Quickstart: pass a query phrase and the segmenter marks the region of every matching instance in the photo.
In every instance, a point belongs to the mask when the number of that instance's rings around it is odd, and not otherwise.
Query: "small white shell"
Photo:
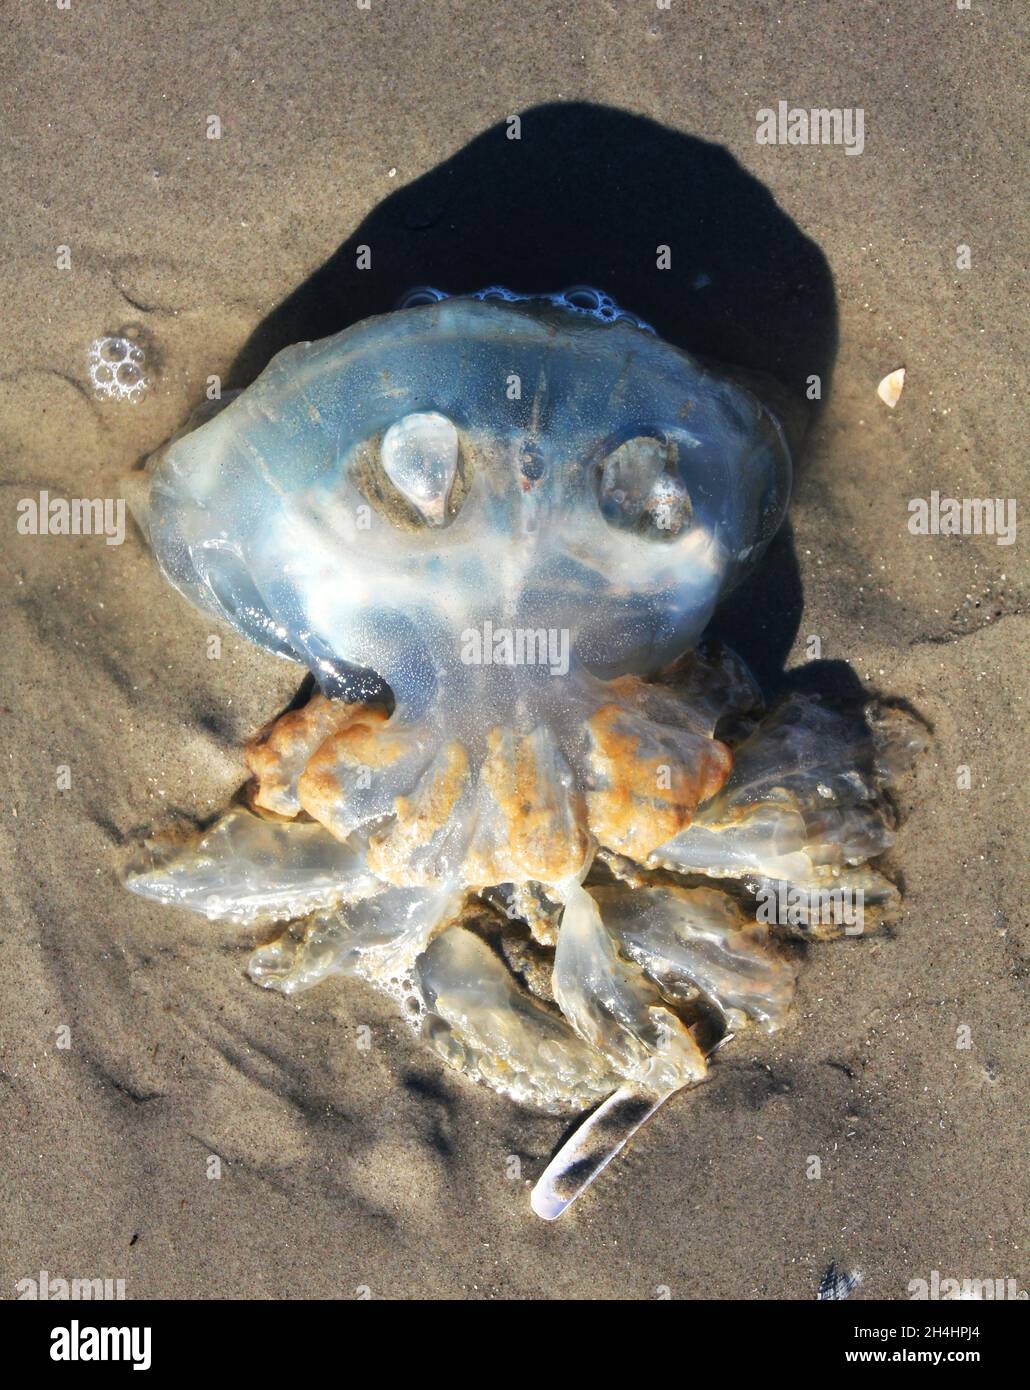
[[[905,383],[906,369],[902,367],[890,373],[882,379],[878,386],[877,391],[878,396],[889,408],[893,409],[899,400]]]

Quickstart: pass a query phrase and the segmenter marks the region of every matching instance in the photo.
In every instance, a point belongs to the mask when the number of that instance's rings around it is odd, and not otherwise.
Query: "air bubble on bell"
[[[450,297],[447,293],[431,286],[417,286],[408,291],[397,303],[397,309],[405,309],[417,307],[422,307],[438,303]]]
[[[391,482],[402,493],[428,524],[439,527],[445,520],[447,500],[456,475],[459,447],[457,430],[450,420],[437,412],[412,413],[394,424],[385,432],[381,447],[382,465]]]
[[[578,285],[565,290],[562,296],[569,306],[592,313],[598,312],[605,304],[607,297],[593,287],[582,285]]]
[[[625,323],[654,336],[654,328],[636,315],[621,308],[608,293],[585,285],[577,285],[562,291],[521,293],[499,285],[492,285],[463,296],[485,302],[522,303],[545,303],[580,316],[586,316],[606,325]]]
[[[485,302],[496,301],[512,303],[531,298],[531,296],[521,295],[500,285],[492,285],[473,293],[471,297]]]
[[[668,446],[664,440],[641,436],[626,441],[606,457],[602,465],[599,490],[602,513],[609,522],[632,529],[642,518],[656,486],[666,469]]]

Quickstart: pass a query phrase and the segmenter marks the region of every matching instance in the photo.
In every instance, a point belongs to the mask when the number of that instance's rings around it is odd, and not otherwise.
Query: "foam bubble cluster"
[[[108,334],[93,341],[89,349],[89,375],[96,395],[102,399],[121,400],[137,403],[143,399],[150,384],[146,372],[146,356],[142,346],[128,337]]]

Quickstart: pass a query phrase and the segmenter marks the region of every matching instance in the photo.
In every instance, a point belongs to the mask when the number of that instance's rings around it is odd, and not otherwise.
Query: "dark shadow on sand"
[[[725,149],[630,113],[581,103],[539,106],[521,113],[521,139],[508,139],[509,123],[500,121],[433,170],[386,198],[344,239],[337,251],[258,326],[235,362],[228,385],[248,385],[276,352],[294,342],[328,336],[364,318],[391,310],[408,290],[423,285],[460,293],[498,283],[519,291],[555,290],[588,283],[652,324],[663,338],[700,356],[774,377],[803,404],[808,377],[819,375],[826,400],[838,339],[833,277],[822,253]],[[715,628],[749,663],[767,692],[778,687],[803,609],[800,580],[788,522],[757,569],[717,616]],[[671,268],[658,270],[658,247],[670,248]],[[360,246],[371,251],[371,269],[357,269]]]

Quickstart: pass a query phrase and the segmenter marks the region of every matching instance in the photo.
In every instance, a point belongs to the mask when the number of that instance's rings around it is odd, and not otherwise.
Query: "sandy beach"
[[[229,4],[38,0],[7,15],[0,43],[0,172],[6,335],[0,370],[4,604],[0,1117],[6,1196],[0,1227],[0,1293],[45,1270],[54,1276],[124,1279],[129,1298],[624,1299],[813,1299],[830,1265],[861,1276],[851,1298],[901,1299],[930,1276],[1030,1282],[1028,1232],[1028,787],[1025,305],[1028,287],[1023,7],[752,0],[491,4],[457,0]],[[522,1110],[442,1066],[382,998],[360,982],[333,980],[289,1001],[244,976],[251,935],[133,898],[118,881],[126,853],[146,828],[215,815],[245,780],[241,746],[295,695],[302,673],[223,629],[220,659],[208,659],[211,624],[166,585],[130,519],[122,536],[22,534],[17,524],[24,498],[117,499],[124,477],[183,423],[211,384],[247,385],[278,348],[389,310],[412,285],[467,292],[494,282],[529,291],[598,284],[681,347],[776,376],[797,395],[820,379],[789,518],[760,571],[717,622],[767,688],[856,689],[908,703],[933,736],[896,797],[901,827],[888,866],[905,890],[903,915],[887,932],[805,948],[794,1025],[771,1038],[748,1034],[723,1049],[708,1083],[666,1108],[566,1217],[550,1227],[531,1214],[528,1191],[563,1135],[563,1121]],[[760,113],[779,105],[863,111],[859,143],[759,143]],[[912,503],[939,518],[941,499],[998,499],[1009,534],[917,534]],[[90,348],[108,337],[137,345],[146,383],[132,400],[104,398]],[[893,411],[876,396],[880,379],[904,366],[905,388]]]

